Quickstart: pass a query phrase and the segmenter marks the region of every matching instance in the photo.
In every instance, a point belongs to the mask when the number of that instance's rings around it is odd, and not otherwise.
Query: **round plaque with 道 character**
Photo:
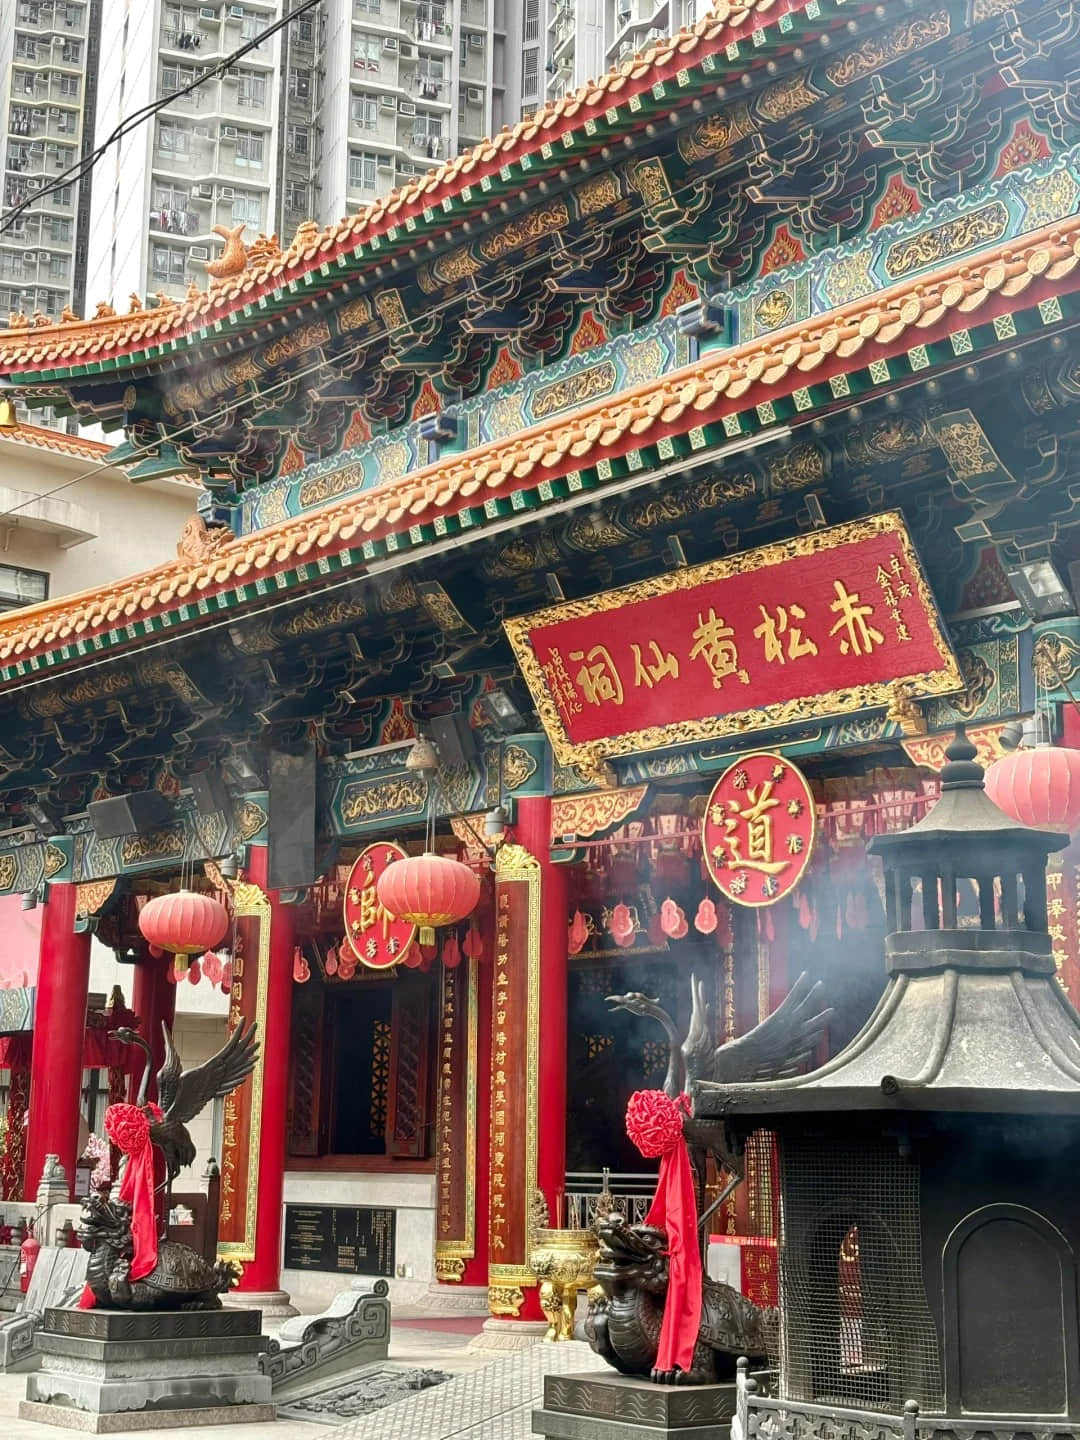
[[[703,851],[708,872],[723,895],[735,904],[753,907],[769,906],[791,892],[802,877],[812,855],[816,825],[815,803],[807,780],[797,767],[780,755],[761,752],[739,758],[723,773],[711,792],[702,822]]]
[[[345,888],[343,906],[345,942],[359,962],[372,969],[387,969],[401,962],[416,937],[416,927],[410,922],[392,917],[378,900],[377,881],[387,866],[406,858],[405,852],[393,842],[380,842],[369,846],[358,856],[349,873]]]

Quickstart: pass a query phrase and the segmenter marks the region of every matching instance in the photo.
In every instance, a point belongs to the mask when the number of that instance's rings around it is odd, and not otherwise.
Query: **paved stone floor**
[[[403,1366],[443,1370],[455,1378],[369,1416],[335,1426],[291,1419],[262,1424],[159,1430],[147,1433],[162,1440],[530,1440],[532,1409],[541,1402],[544,1374],[602,1368],[602,1364],[584,1343],[542,1345],[511,1353],[471,1352],[467,1349],[471,1334],[421,1327],[422,1317],[413,1311],[408,1326],[393,1326],[389,1362]],[[0,1374],[0,1433],[7,1440],[53,1440],[70,1433],[17,1418],[18,1401],[25,1395],[25,1376]]]

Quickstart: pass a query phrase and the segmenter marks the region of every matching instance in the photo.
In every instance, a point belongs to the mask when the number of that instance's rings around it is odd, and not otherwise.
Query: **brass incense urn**
[[[598,1237],[592,1229],[558,1229],[550,1226],[546,1202],[538,1193],[531,1211],[531,1243],[529,1264],[540,1285],[539,1300],[549,1324],[544,1340],[552,1342],[574,1339],[574,1322],[578,1291],[591,1289],[594,1283],[594,1267],[598,1249]]]

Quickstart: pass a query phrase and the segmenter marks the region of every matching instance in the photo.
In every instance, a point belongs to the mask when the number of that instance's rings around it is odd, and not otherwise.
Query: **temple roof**
[[[819,318],[731,349],[711,352],[690,366],[576,410],[566,417],[443,459],[389,483],[235,540],[220,531],[203,559],[174,562],[75,596],[12,612],[0,618],[0,679],[12,680],[54,666],[58,649],[64,662],[129,644],[159,629],[199,623],[243,598],[263,603],[273,593],[324,580],[348,568],[358,575],[372,561],[480,529],[519,508],[510,497],[538,491],[530,506],[559,501],[581,486],[581,471],[609,462],[606,478],[616,484],[629,467],[621,459],[644,447],[669,445],[672,456],[706,444],[706,430],[740,411],[756,416],[756,427],[783,418],[782,398],[855,368],[883,365],[877,381],[889,385],[888,359],[943,342],[955,326],[984,328],[995,342],[994,319],[1055,296],[1058,317],[1063,294],[1080,289],[1080,216],[857,301]],[[720,434],[747,435],[740,425]]]
[[[78,435],[70,435],[65,432],[29,424],[20,423],[17,429],[0,432],[0,439],[52,451],[59,454],[93,460],[103,460],[111,448],[109,444]]]
[[[460,198],[491,202],[492,183],[509,181],[508,166],[526,166],[531,156],[552,164],[552,146],[584,131],[595,146],[621,107],[641,108],[634,103],[672,81],[680,88],[688,83],[688,70],[726,52],[767,17],[773,21],[817,3],[801,6],[789,0],[718,0],[712,12],[691,29],[660,39],[615,69],[516,124],[339,221],[321,229],[313,221],[303,225],[285,251],[261,237],[248,251],[247,267],[180,303],[167,302],[119,317],[105,304],[99,317],[0,331],[0,367],[12,373],[97,364],[105,357],[170,345],[191,334],[214,326],[238,310],[264,303],[268,296],[287,290],[307,275],[328,280],[344,258],[365,244],[382,255],[380,239],[417,244],[417,222],[450,210],[450,201]]]

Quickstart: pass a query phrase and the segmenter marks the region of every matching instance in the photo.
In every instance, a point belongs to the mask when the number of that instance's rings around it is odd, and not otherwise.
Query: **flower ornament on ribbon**
[[[661,1162],[656,1193],[644,1223],[666,1231],[668,1245],[669,1281],[654,1372],[690,1371],[700,1326],[702,1309],[702,1262],[697,1230],[697,1209],[693,1174],[683,1130],[683,1115],[690,1113],[690,1099],[684,1094],[674,1100],[660,1090],[637,1091],[629,1099],[626,1114],[626,1133],[646,1159],[659,1157]]]
[[[131,1206],[131,1229],[133,1250],[129,1274],[130,1281],[137,1281],[154,1270],[158,1262],[158,1243],[155,1201],[153,1147],[150,1137],[150,1125],[163,1119],[163,1113],[157,1105],[151,1104],[143,1107],[128,1102],[109,1105],[104,1114],[104,1128],[107,1136],[128,1158],[117,1199]],[[92,1292],[87,1286],[79,1303],[81,1309],[93,1308],[95,1303]]]

